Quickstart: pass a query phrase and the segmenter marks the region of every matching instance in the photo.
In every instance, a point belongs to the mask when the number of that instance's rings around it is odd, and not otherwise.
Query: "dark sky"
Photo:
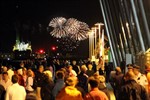
[[[40,0],[42,1],[36,0],[1,0],[0,3],[0,51],[5,52],[12,51],[12,47],[15,43],[17,32],[20,36],[21,41],[31,41],[33,50],[34,51],[38,50],[40,48],[48,49],[50,45],[53,45],[54,39],[53,41],[51,37],[49,34],[46,29],[47,28],[49,23],[52,18],[59,17],[72,18],[72,17],[84,22],[88,24],[91,28],[95,23],[103,21],[101,13],[100,5],[99,4],[99,0]],[[83,41],[78,49],[82,52],[83,47],[84,48],[88,49],[88,44],[86,39],[84,43]]]

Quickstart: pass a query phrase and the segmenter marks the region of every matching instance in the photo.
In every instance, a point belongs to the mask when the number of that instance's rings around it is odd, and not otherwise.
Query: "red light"
[[[44,50],[41,49],[39,52],[42,53],[44,53]]]
[[[53,46],[52,49],[54,52],[56,49],[56,47]]]

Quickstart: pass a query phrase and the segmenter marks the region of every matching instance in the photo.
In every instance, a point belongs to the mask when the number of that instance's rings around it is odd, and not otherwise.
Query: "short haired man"
[[[91,91],[84,97],[84,100],[108,100],[108,98],[105,93],[98,89],[99,84],[99,80],[94,78],[95,77],[90,77],[89,79],[89,83],[91,87]]]
[[[5,88],[5,91],[9,86],[13,85],[12,84],[11,80],[10,80],[7,72],[3,72],[2,75],[2,80],[0,80],[0,84]]]
[[[138,83],[144,87],[145,87],[147,91],[148,89],[147,90],[148,82],[148,81],[145,75],[140,72],[140,66],[134,65],[133,67],[133,71],[135,75],[135,79],[137,83]]]
[[[12,82],[13,84],[9,87],[8,87],[6,91],[6,95],[5,100],[25,100],[26,96],[26,92],[24,87],[18,84],[18,79],[19,81],[18,76],[19,75],[13,75],[12,78]]]

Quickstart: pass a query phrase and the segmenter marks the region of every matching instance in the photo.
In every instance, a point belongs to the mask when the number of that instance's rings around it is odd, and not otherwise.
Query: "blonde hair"
[[[120,67],[116,67],[115,71],[116,70],[118,72],[122,72]]]
[[[93,68],[92,64],[89,64],[88,67],[89,71],[90,70]]]
[[[81,71],[85,72],[87,69],[86,65],[82,65],[81,67]]]
[[[75,86],[78,82],[78,78],[76,77],[68,77],[66,81],[66,84],[70,86]]]

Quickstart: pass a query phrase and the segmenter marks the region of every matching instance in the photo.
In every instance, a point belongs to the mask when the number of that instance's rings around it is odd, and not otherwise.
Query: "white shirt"
[[[20,84],[16,83],[7,88],[6,93],[5,100],[25,100],[26,96],[26,92],[24,87],[19,85]]]
[[[2,79],[0,82],[0,84],[4,86],[5,90],[10,86],[12,85],[12,83],[10,79],[6,80],[8,81],[6,83],[5,80]]]
[[[10,80],[11,80],[13,75],[14,75],[14,71],[11,69],[10,68],[7,72]]]
[[[148,86],[148,81],[145,75],[140,73],[139,73],[136,78],[136,82],[145,87],[147,84]]]

